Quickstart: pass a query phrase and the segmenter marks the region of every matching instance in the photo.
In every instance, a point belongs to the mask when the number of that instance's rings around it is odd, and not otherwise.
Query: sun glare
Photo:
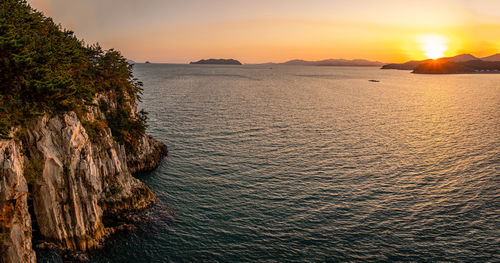
[[[421,35],[417,37],[417,39],[421,46],[421,48],[424,53],[427,57],[431,59],[435,59],[443,57],[448,48],[447,44],[449,40],[445,37],[440,35]]]

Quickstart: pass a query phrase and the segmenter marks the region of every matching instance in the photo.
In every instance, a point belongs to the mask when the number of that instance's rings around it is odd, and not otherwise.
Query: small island
[[[227,65],[242,65],[242,63],[237,60],[233,59],[203,59],[195,62],[191,62],[188,64],[210,64]]]

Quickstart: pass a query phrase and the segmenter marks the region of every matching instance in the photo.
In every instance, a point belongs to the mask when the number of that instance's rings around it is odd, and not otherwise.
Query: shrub
[[[4,242],[4,241],[8,239],[9,235],[8,233],[0,233],[0,244]]]
[[[42,175],[43,169],[43,163],[41,159],[37,158],[25,158],[23,174],[28,184],[32,184]]]
[[[123,187],[121,186],[111,186],[110,189],[111,196],[113,196],[113,197],[117,195],[123,191]]]
[[[107,121],[112,133],[113,137],[119,142],[125,145],[127,151],[132,152],[136,152],[141,142],[139,139],[145,134],[147,117],[147,113],[143,111],[138,112],[135,118],[130,115],[131,110],[127,107],[116,111],[108,113],[106,117]]]
[[[99,137],[101,135],[105,132],[105,130],[108,126],[106,122],[99,120],[95,119],[97,120],[89,121],[81,121],[82,125],[84,128],[87,134],[91,140],[96,141]]]

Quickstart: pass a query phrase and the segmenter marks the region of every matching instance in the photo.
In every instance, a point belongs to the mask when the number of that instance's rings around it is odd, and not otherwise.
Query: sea
[[[135,64],[133,74],[145,84],[140,108],[149,112],[148,133],[167,144],[170,153],[156,171],[138,176],[159,198],[159,204],[150,211],[150,219],[140,223],[137,230],[118,234],[108,241],[104,249],[91,253],[91,262],[376,262],[399,261],[426,262],[500,262],[500,74],[426,75],[412,74],[408,71],[386,70],[370,67],[336,67],[265,65],[245,65],[241,66],[207,65]]]

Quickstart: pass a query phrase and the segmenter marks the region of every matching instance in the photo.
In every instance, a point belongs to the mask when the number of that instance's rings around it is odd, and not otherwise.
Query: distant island
[[[237,60],[233,59],[203,59],[195,62],[191,62],[188,64],[211,64],[228,65],[242,65],[242,63]]]
[[[452,57],[448,57],[436,59],[437,60],[430,59],[418,61],[409,61],[405,63],[396,63],[383,65],[381,69],[387,69],[410,70],[414,70],[418,67],[422,65],[427,65],[418,70],[419,72],[414,73],[419,73],[424,68],[429,68],[429,65],[443,64],[458,63],[473,61],[495,62],[500,61],[500,54],[496,54],[488,57],[478,58],[472,55],[468,54],[462,54]],[[468,67],[473,64],[475,65],[479,65],[479,63],[473,63],[468,65]],[[449,66],[450,70],[452,68],[458,68],[455,66]],[[484,67],[486,65],[493,65],[487,63],[480,67]]]
[[[379,67],[383,65],[384,63],[377,61],[371,61],[363,59],[345,60],[347,59],[328,59],[316,61],[310,61],[295,59],[296,60],[292,60],[282,63],[276,63],[279,65],[288,65],[311,66],[369,66],[374,66]]]

